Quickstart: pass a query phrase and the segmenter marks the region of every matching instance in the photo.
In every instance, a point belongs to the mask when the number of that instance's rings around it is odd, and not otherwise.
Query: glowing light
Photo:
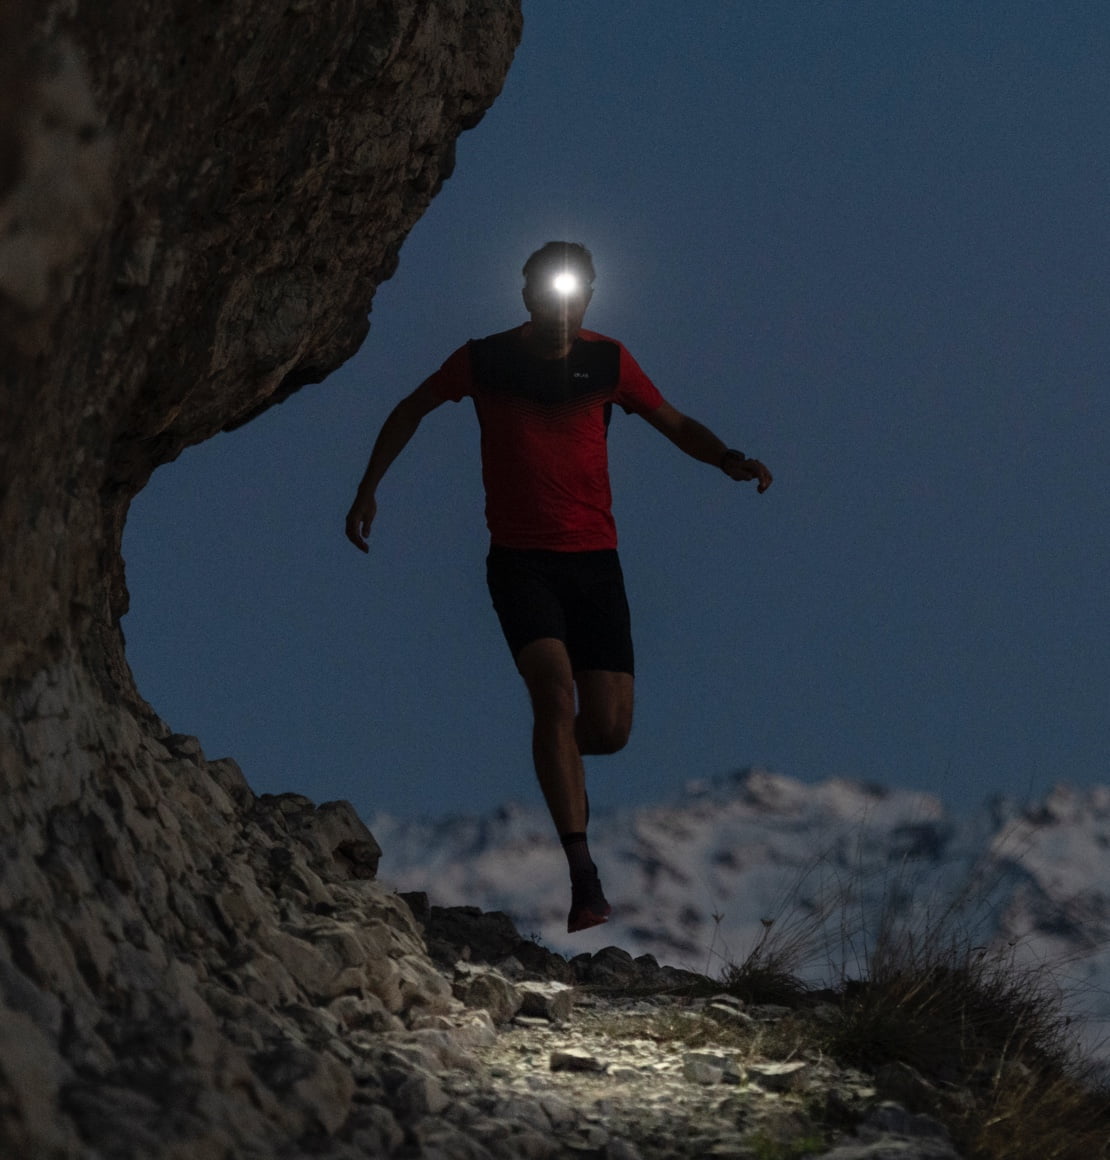
[[[580,282],[577,276],[569,272],[565,271],[556,276],[553,280],[552,285],[554,290],[559,294],[563,296],[569,296],[575,293],[580,287]]]

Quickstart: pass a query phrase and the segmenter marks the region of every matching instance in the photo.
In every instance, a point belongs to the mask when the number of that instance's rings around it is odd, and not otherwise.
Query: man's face
[[[593,292],[587,277],[571,266],[549,268],[533,272],[523,290],[524,303],[530,314],[534,326],[546,332],[556,333],[565,338],[573,338],[580,328]]]

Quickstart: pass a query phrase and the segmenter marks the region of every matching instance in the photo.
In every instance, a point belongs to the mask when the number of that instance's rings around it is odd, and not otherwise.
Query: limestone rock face
[[[190,445],[243,422],[338,367],[361,344],[374,288],[394,271],[401,242],[452,169],[456,136],[478,121],[501,87],[522,28],[517,0],[68,0],[0,6],[0,919],[0,1153],[15,1156],[270,1156],[301,1154],[297,1141],[312,1135],[320,1155],[338,1154],[360,1130],[390,1140],[397,1132],[339,1046],[341,1029],[387,1030],[457,1003],[429,961],[409,910],[372,881],[379,850],[353,812],[295,797],[257,800],[231,761],[208,763],[197,744],[161,724],[132,685],[118,624],[128,602],[119,547],[129,502],[155,469]]]

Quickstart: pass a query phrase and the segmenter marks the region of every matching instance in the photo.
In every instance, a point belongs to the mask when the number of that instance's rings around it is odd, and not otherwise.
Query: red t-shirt
[[[612,514],[607,455],[607,429],[614,402],[630,413],[648,414],[664,402],[662,396],[621,343],[591,331],[580,331],[566,359],[542,359],[525,350],[522,327],[468,343],[454,352],[429,380],[441,400],[457,401],[472,396],[481,428],[481,447],[487,523],[493,544],[511,548],[579,551],[616,548],[617,536]]]

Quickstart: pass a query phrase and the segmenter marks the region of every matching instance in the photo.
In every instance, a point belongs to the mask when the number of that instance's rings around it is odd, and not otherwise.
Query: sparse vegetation
[[[749,956],[739,964],[728,964],[721,973],[720,984],[726,992],[754,1005],[779,1005],[793,1007],[811,990],[797,975],[798,960],[796,954],[802,947],[791,940],[784,944],[769,939],[775,922],[767,918],[763,923],[764,929],[761,939]]]
[[[840,1006],[841,1018],[824,1027],[823,1046],[832,1056],[878,1074],[900,1077],[896,1096],[946,1122],[958,1149],[970,1160],[1093,1160],[1110,1156],[1110,1091],[1080,1054],[1059,993],[1047,974],[1016,965],[1012,958],[954,940],[916,943],[909,939],[879,948],[866,979],[846,984]]]
[[[774,1004],[791,1008],[791,1016],[770,1022],[719,1023],[707,1013],[675,1004],[647,1017],[636,1017],[634,1034],[697,1048],[715,1045],[734,1051],[745,1061],[827,1057],[873,1076],[880,1097],[893,1099],[914,1112],[926,1112],[944,1123],[964,1160],[1110,1160],[1110,1088],[1105,1071],[1084,1056],[1062,992],[1049,969],[1021,966],[1014,946],[1000,951],[976,943],[969,915],[989,905],[990,890],[937,907],[905,907],[906,886],[900,870],[889,894],[904,905],[888,905],[873,933],[861,922],[849,936],[841,923],[842,947],[853,947],[854,978],[843,968],[831,988],[819,991],[802,981],[800,967],[827,951],[828,909],[809,908],[794,922],[764,919],[762,935],[746,958],[683,990],[687,1000],[723,990],[753,1006]],[[747,1143],[758,1160],[793,1160],[822,1151],[832,1127],[811,1111],[805,1118],[816,1130],[754,1137]],[[916,922],[898,923],[894,914],[914,913]],[[633,1032],[618,1021],[611,1031],[617,1036]]]

